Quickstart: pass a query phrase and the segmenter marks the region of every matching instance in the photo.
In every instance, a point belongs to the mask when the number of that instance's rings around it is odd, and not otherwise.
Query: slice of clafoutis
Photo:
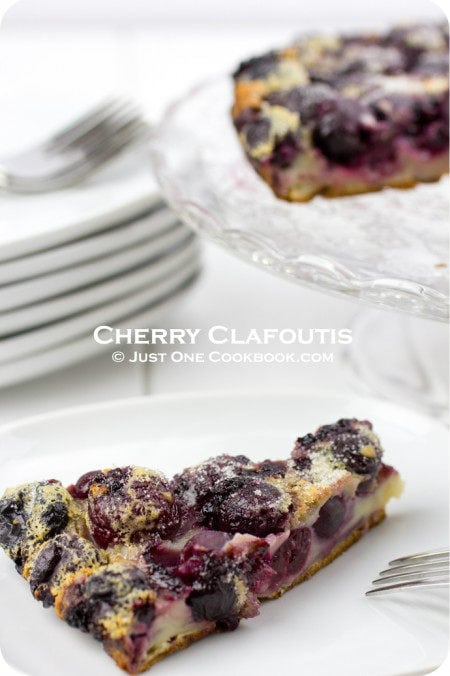
[[[385,33],[366,33],[347,35],[309,35],[287,48],[270,52],[243,62],[234,74],[235,96],[232,117],[238,136],[248,160],[277,196],[287,200],[305,202],[318,193],[330,197],[375,191],[385,187],[406,188],[421,182],[435,181],[448,172],[449,158],[449,129],[448,23],[440,24],[418,24],[396,27]]]
[[[7,490],[0,502],[0,544],[30,585],[33,595],[46,607],[53,606],[61,619],[98,639],[120,667],[133,674],[145,670],[160,658],[212,632],[235,629],[241,619],[258,615],[260,599],[277,597],[333,560],[384,517],[387,500],[400,495],[403,486],[397,471],[382,462],[381,446],[369,422],[346,418],[298,439],[290,459],[255,463],[242,455],[222,455],[185,470],[170,482],[159,473],[136,466],[88,472],[66,490],[57,480],[40,481]]]

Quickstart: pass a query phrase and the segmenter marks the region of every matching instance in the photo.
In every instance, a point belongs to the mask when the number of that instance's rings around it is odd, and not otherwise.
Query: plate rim
[[[290,397],[306,396],[318,400],[325,398],[330,400],[341,401],[352,399],[385,409],[393,409],[403,417],[412,415],[423,424],[430,424],[442,433],[450,435],[450,431],[442,420],[405,405],[373,397],[349,393],[330,393],[324,390],[319,390],[312,392],[303,387],[296,390],[242,390],[237,393],[231,390],[207,389],[198,391],[174,392],[160,394],[136,395],[67,407],[26,417],[12,422],[0,425],[0,442],[3,435],[49,421],[100,411],[105,411],[119,407],[131,407],[156,403],[173,402],[177,400],[204,401],[213,398],[244,399],[276,397]]]
[[[111,301],[50,323],[48,326],[37,327],[22,334],[20,333],[7,339],[0,340],[0,366],[22,359],[27,355],[31,355],[66,342],[70,331],[83,334],[90,328],[95,328],[105,315],[110,317],[108,321],[113,322],[121,321],[119,317],[128,315],[126,311],[118,308],[131,306],[138,310],[142,306],[149,302],[147,297],[158,292],[157,297],[150,303],[155,303],[165,297],[167,291],[161,296],[161,288],[165,289],[168,285],[171,295],[200,268],[198,244],[193,238],[186,246],[172,253],[162,261],[166,264],[180,261],[185,265],[180,269],[172,269],[157,278],[153,285],[145,285],[138,289],[129,291],[124,297],[114,298]],[[10,351],[6,357],[2,350],[6,341],[6,349]],[[36,339],[39,344],[36,348]]]
[[[160,193],[156,190],[149,191],[150,194],[129,200],[120,207],[108,210],[98,215],[69,223],[59,229],[19,239],[0,245],[0,263],[40,252],[48,248],[54,247],[78,237],[100,232],[113,225],[119,225],[142,213],[151,208],[160,198]]]
[[[121,239],[123,231],[129,228],[134,228],[138,230],[138,235],[134,235],[132,242],[140,242],[151,237],[156,238],[180,222],[172,211],[172,219],[170,223],[155,227],[152,222],[160,211],[169,211],[161,196],[161,206],[157,203],[143,213],[139,213],[120,223],[111,222],[111,226],[98,231],[93,231],[80,237],[62,242],[55,246],[32,252],[23,256],[18,256],[4,261],[0,260],[0,285],[19,283],[33,277],[43,276],[53,271],[58,271],[70,266],[80,265],[99,256],[99,251],[106,253],[112,253],[121,249]],[[92,245],[93,240],[95,245],[93,250],[87,245]],[[141,234],[140,229],[147,231]],[[70,258],[67,263],[67,254]],[[32,267],[30,272],[30,263]]]

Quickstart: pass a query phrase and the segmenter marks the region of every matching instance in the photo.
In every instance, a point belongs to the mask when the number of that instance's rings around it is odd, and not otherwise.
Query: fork
[[[440,549],[435,551],[424,552],[398,558],[389,562],[387,569],[381,571],[378,578],[372,581],[373,588],[366,592],[366,596],[381,595],[406,590],[427,587],[449,587],[449,549]]]
[[[18,193],[34,193],[45,192],[71,186],[83,180],[127,148],[145,139],[149,132],[149,126],[144,120],[138,107],[132,102],[120,97],[110,97],[40,144],[5,160],[0,163],[0,190]]]

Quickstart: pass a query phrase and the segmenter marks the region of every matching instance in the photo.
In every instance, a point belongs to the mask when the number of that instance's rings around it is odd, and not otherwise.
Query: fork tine
[[[411,589],[437,587],[450,587],[449,549],[439,549],[431,551],[419,553],[397,558],[389,562],[389,568],[381,571],[378,578],[372,581],[374,588],[367,591],[365,596],[381,595]]]
[[[447,560],[442,560],[438,561],[431,561],[429,562],[404,564],[396,566],[392,566],[379,572],[380,575],[388,575],[402,572],[406,572],[423,571],[430,570],[438,566],[445,567],[445,564],[449,564]]]
[[[127,124],[132,120],[138,119],[140,115],[137,107],[130,103],[123,101],[122,102],[106,111],[103,116],[91,121],[91,125],[87,125],[82,129],[80,129],[78,134],[67,137],[63,143],[57,146],[53,146],[52,150],[58,153],[79,148],[83,149],[103,140],[108,138],[116,133],[118,129]]]
[[[398,574],[381,576],[372,581],[372,584],[376,585],[383,584],[389,584],[395,581],[406,581],[409,579],[423,579],[434,576],[449,577],[449,568],[437,568],[421,572],[420,571],[399,573]]]
[[[438,588],[444,588],[449,586],[449,578],[439,578],[434,580],[422,579],[417,579],[407,582],[399,583],[395,583],[384,586],[377,587],[369,590],[364,594],[367,596],[380,595],[398,591],[411,589],[433,587]]]
[[[139,108],[126,98],[110,97],[42,144],[10,158],[10,169],[6,163],[5,169],[0,166],[0,188],[19,193],[38,193],[67,187],[80,181],[131,145],[145,138],[151,128],[144,120]],[[26,168],[26,162],[31,160],[35,174],[30,174]]]
[[[117,138],[121,135],[125,135],[137,124],[142,123],[142,118],[139,112],[130,108],[122,111],[112,117],[108,124],[102,125],[92,131],[87,137],[83,137],[70,147],[80,147],[87,154],[96,152],[97,148],[108,144],[113,140]]]
[[[150,132],[150,128],[144,121],[139,121],[134,123],[130,129],[125,133],[119,134],[111,138],[104,137],[102,143],[98,143],[95,152],[90,149],[85,154],[85,156],[76,163],[72,163],[66,170],[59,170],[57,174],[51,175],[47,175],[44,180],[47,189],[50,187],[54,189],[66,185],[68,177],[72,182],[88,176],[104,164],[113,159],[121,152],[131,145],[144,138]],[[15,189],[20,192],[21,189],[30,192],[30,187],[26,180],[22,189],[20,176],[15,178]],[[34,189],[39,191],[38,179],[34,179]]]
[[[147,124],[141,120],[136,120],[131,122],[125,127],[119,130],[111,137],[99,139],[97,143],[93,146],[90,145],[86,153],[86,161],[93,166],[103,163],[105,159],[115,155],[123,149],[141,139],[149,132],[149,128]]]
[[[434,550],[434,551],[418,553],[403,557],[398,558],[393,560],[389,562],[389,566],[414,560],[432,560],[440,558],[444,558],[449,559],[449,549],[442,549],[440,550]]]
[[[140,122],[139,124],[135,124],[132,129],[128,130],[128,134],[122,134],[116,138],[112,138],[106,143],[100,143],[94,151],[90,149],[82,161],[70,169],[71,176],[76,177],[78,171],[83,177],[90,174],[103,165],[114,158],[128,147],[130,147],[134,144],[143,139],[148,135],[150,129],[147,124]]]
[[[102,101],[72,123],[68,125],[53,135],[46,144],[47,149],[53,149],[58,147],[64,147],[83,134],[87,132],[96,125],[107,117],[109,113],[124,104],[124,100],[120,98],[111,96]]]

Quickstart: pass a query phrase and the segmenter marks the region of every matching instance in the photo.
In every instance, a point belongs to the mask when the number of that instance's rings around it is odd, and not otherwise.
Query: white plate
[[[44,194],[20,196],[7,194],[3,195],[0,204],[0,262],[59,245],[68,241],[110,228],[114,224],[125,222],[149,209],[161,199],[157,192],[146,148],[130,155],[125,155],[84,183],[69,189]]]
[[[10,361],[4,364],[0,364],[0,388],[4,388],[45,375],[95,356],[102,351],[113,350],[110,346],[100,345],[93,340],[91,332],[76,339],[55,347],[25,357],[17,361]],[[184,294],[195,279],[195,274],[168,298],[152,304],[138,314],[121,317],[114,325],[125,328],[156,327],[165,326],[176,310]]]
[[[264,604],[258,618],[243,622],[236,633],[216,635],[166,659],[156,666],[154,673],[160,676],[224,676],[255,673],[262,676],[295,672],[312,676],[395,676],[429,671],[443,660],[447,650],[447,614],[441,596],[426,593],[368,600],[363,593],[388,560],[402,554],[445,545],[447,537],[448,485],[447,432],[438,422],[393,405],[354,397],[295,395],[206,395],[141,398],[81,408],[35,418],[0,429],[0,489],[30,480],[57,477],[67,484],[84,471],[97,467],[138,463],[172,473],[187,465],[221,452],[243,452],[257,459],[288,456],[295,437],[342,416],[354,416],[372,419],[386,449],[386,460],[397,466],[406,482],[404,497],[389,506],[389,518],[321,572],[277,601]],[[25,582],[19,579],[10,560],[0,556],[0,642],[5,659],[31,676],[118,675],[118,670],[95,641],[65,625],[33,600]]]
[[[0,313],[20,307],[88,285],[133,268],[138,265],[157,257],[174,247],[181,244],[192,235],[191,230],[183,224],[171,227],[168,221],[168,229],[156,237],[152,237],[143,242],[134,245],[116,253],[103,257],[99,257],[95,260],[14,284],[0,287]],[[172,215],[167,212],[169,222]]]
[[[183,285],[199,268],[199,254],[198,243],[193,240],[154,266],[160,266],[160,274],[153,284],[142,288],[94,309],[72,316],[65,320],[0,341],[0,363],[6,363],[66,342],[93,330],[97,325],[113,322],[127,314],[134,314],[163,298],[170,296],[173,291]],[[171,272],[164,276],[164,271],[170,264]]]
[[[149,238],[159,235],[176,222],[176,216],[170,213],[164,203],[160,202],[152,209],[132,220],[113,226],[105,231],[70,242],[54,248],[42,251],[23,257],[0,263],[0,284],[8,284],[15,283],[21,280],[59,270],[117,251]]]
[[[152,284],[164,275],[177,271],[178,259],[172,252],[161,255],[157,260],[147,261],[135,268],[107,280],[87,287],[77,291],[50,298],[42,302],[0,314],[0,337],[7,336],[24,331],[37,328],[45,324],[66,318],[124,296],[133,291]]]

